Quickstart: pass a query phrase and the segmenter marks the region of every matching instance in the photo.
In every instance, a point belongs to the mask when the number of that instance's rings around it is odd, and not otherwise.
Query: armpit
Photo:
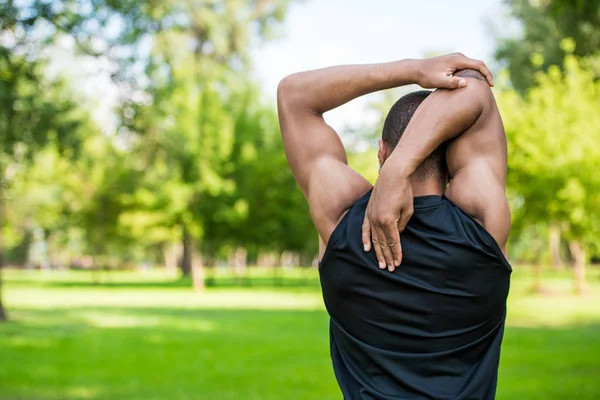
[[[454,75],[454,76],[461,77],[468,77],[477,79],[485,82],[487,81],[485,77],[482,73],[477,70],[471,69],[465,69],[463,70],[457,71]]]

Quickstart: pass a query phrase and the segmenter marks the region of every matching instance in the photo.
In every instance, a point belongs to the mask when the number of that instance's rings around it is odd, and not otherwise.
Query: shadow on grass
[[[21,308],[13,311],[14,322],[0,326],[0,399],[217,399],[222,400],[253,399],[278,400],[283,398],[304,399],[340,399],[331,368],[328,350],[327,314],[320,310],[191,309],[147,307],[75,307],[52,310]],[[600,392],[600,322],[584,325],[550,328],[508,327],[505,334],[497,399],[597,399]]]

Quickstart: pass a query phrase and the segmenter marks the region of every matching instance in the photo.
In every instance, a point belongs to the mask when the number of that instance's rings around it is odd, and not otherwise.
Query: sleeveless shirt
[[[371,192],[367,192],[345,215],[333,232],[319,266],[320,278],[325,305],[330,317],[330,334],[331,356],[337,381],[346,400],[449,400],[492,400],[495,396],[501,344],[505,325],[506,303],[512,269],[495,240],[480,224],[444,196],[422,196],[414,198],[414,213],[401,236],[403,255],[402,263],[393,273],[379,268],[374,251],[364,252],[361,239],[361,226]]]

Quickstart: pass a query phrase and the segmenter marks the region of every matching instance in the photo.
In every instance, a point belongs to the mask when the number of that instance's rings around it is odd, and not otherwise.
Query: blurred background
[[[600,3],[596,0],[467,0],[463,1],[253,0],[0,0],[0,266],[0,399],[341,399],[329,360],[328,319],[322,303],[315,261],[318,245],[307,206],[288,169],[279,135],[274,95],[279,80],[293,72],[336,64],[380,62],[458,52],[486,61],[496,76],[495,95],[503,116],[509,144],[508,188],[514,225],[508,249],[514,271],[499,379],[498,399],[600,399],[600,35]],[[326,120],[342,135],[352,165],[374,183],[377,175],[376,143],[387,109],[411,87],[366,96],[326,115]]]

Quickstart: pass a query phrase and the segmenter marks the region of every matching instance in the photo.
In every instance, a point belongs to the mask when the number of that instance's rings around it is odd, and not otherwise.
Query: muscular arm
[[[491,91],[481,75],[476,71],[468,70],[456,75],[471,78],[474,82],[464,89],[454,91],[438,90],[430,96],[431,101],[418,109],[408,126],[405,134],[392,157],[397,157],[394,161],[400,174],[412,174],[421,162],[436,148],[445,141],[453,139],[449,144],[447,156],[448,169],[452,179],[446,191],[446,196],[483,225],[496,240],[500,247],[504,247],[510,230],[510,213],[505,193],[506,167],[506,149],[505,136],[501,120]]]
[[[398,231],[402,231],[412,213],[412,192],[410,188],[410,178],[420,164],[442,143],[451,140],[447,160],[452,181],[445,194],[465,211],[480,221],[502,247],[505,243],[510,225],[510,217],[506,215],[508,209],[504,192],[506,165],[506,145],[501,120],[491,91],[476,71],[462,71],[456,75],[471,79],[466,88],[455,90],[437,90],[422,103],[415,113],[398,145],[383,167],[369,204],[363,232],[363,243],[370,244],[369,235],[373,235],[373,243],[387,242],[388,246],[381,246],[377,258],[390,266],[391,259],[398,260],[401,256]],[[396,253],[392,253],[390,246]]]
[[[424,60],[406,60],[381,64],[341,66],[294,74],[284,79],[278,87],[278,112],[285,151],[292,171],[309,202],[312,218],[319,233],[326,243],[343,213],[371,187],[365,179],[347,166],[345,151],[336,132],[324,122],[323,113],[365,94],[415,82],[426,88],[440,87],[455,88],[467,85],[464,79],[451,76],[457,69],[476,68],[485,74],[489,85],[493,85],[492,76],[481,61],[469,59],[460,53]]]
[[[412,59],[383,64],[343,66],[333,67],[291,75],[281,82],[278,89],[278,112],[285,151],[292,171],[309,202],[314,223],[325,243],[344,210],[348,208],[363,194],[371,188],[370,184],[360,175],[348,167],[344,148],[336,132],[323,119],[322,114],[364,94],[414,82],[415,63]]]
[[[324,121],[323,114],[363,95],[380,90],[405,85],[413,82],[414,60],[404,60],[397,62],[382,64],[339,66],[298,73],[287,77],[281,81],[278,90],[278,107],[281,130],[286,153],[291,168],[302,190],[308,195],[310,187],[309,183],[315,162],[324,157],[330,157],[346,164],[345,153],[337,134]]]
[[[488,85],[475,79],[474,82],[465,88],[453,91],[438,89],[427,98],[416,111],[398,145],[386,163],[386,169],[393,169],[400,179],[410,177],[421,163],[440,145],[471,128],[479,119],[484,118],[492,111],[493,101],[493,96]],[[463,74],[470,75],[473,73]]]

